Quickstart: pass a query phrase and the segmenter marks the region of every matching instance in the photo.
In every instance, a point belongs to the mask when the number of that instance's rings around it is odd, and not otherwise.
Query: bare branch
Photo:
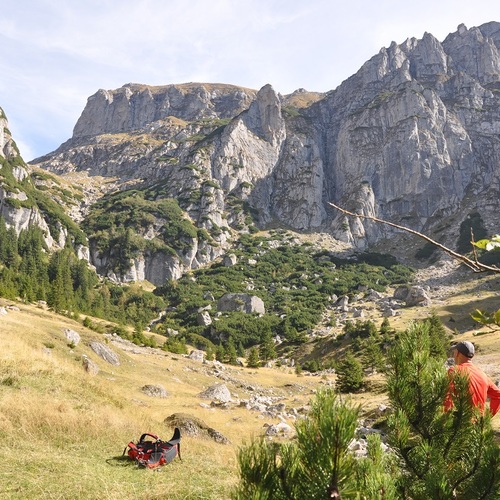
[[[463,255],[456,252],[432,239],[424,234],[406,227],[372,216],[353,213],[330,202],[328,204],[343,213],[350,216],[362,218],[374,221],[375,222],[385,224],[390,226],[415,235],[423,239],[436,246],[477,273],[489,271],[489,272],[500,273],[500,268],[483,264],[477,261],[477,256],[475,260],[473,260]]]

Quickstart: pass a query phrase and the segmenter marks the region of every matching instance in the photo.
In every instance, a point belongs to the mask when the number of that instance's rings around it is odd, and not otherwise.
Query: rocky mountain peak
[[[269,84],[257,91],[229,85],[201,83],[158,86],[128,84],[116,90],[101,90],[91,96],[76,125],[72,139],[39,161],[41,167],[63,174],[80,171],[99,179],[103,190],[111,191],[132,187],[143,189],[161,184],[161,196],[175,199],[195,226],[214,234],[214,245],[193,243],[191,251],[168,259],[177,259],[176,275],[193,266],[199,266],[220,255],[231,242],[231,232],[277,224],[303,231],[327,231],[358,248],[368,248],[394,233],[361,220],[351,221],[331,210],[328,201],[337,202],[360,214],[373,215],[432,234],[434,230],[452,248],[456,242],[461,223],[472,213],[478,213],[492,231],[500,200],[499,172],[500,158],[500,23],[494,22],[470,29],[461,25],[441,43],[431,33],[383,48],[337,88],[325,94],[307,92],[301,89],[288,96],[280,96]],[[145,269],[154,261],[156,274],[168,277],[169,273],[160,271],[161,255],[145,256]],[[157,221],[144,231],[148,238],[155,238],[162,221]]]
[[[141,130],[154,123],[172,117],[187,121],[191,121],[214,118],[231,118],[247,108],[256,96],[255,91],[241,87],[219,84],[188,83],[179,85],[151,86],[139,84],[127,84],[116,90],[100,90],[89,98],[81,116],[74,127],[73,138],[76,138]]]
[[[8,121],[6,116],[2,108],[0,106],[0,156],[7,159],[19,156],[19,152],[16,145],[12,138],[11,134],[8,127]]]
[[[255,99],[250,106],[248,110],[248,116],[247,123],[250,129],[254,131],[261,137],[269,143],[276,144],[285,138],[284,127],[285,124],[281,112],[280,98],[269,83],[259,90]]]

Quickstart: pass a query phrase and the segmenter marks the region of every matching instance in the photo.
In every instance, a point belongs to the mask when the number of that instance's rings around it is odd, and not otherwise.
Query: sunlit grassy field
[[[12,304],[20,308],[0,317],[0,493],[4,499],[228,499],[238,480],[237,452],[242,445],[264,434],[264,425],[279,421],[235,405],[228,409],[205,407],[210,401],[199,399],[198,394],[211,385],[226,383],[234,399],[246,399],[258,392],[282,398],[288,408],[306,406],[319,386],[334,383],[334,375],[297,375],[293,369],[227,367],[223,373],[225,381],[205,365],[182,356],[155,350],[123,351],[113,344],[107,344],[119,356],[120,366],[114,366],[99,358],[88,346],[90,341],[108,342],[104,336],[84,328],[79,322],[52,313],[43,308],[0,300],[0,307]],[[151,432],[167,440],[174,431],[163,422],[167,416],[179,412],[192,414],[228,438],[232,444],[224,445],[201,438],[183,436],[181,444],[182,459],[156,470],[139,469],[121,454],[130,440],[136,441],[143,432]],[[452,316],[463,325],[474,304],[487,305],[490,309],[499,303],[497,292],[464,291],[435,305],[434,309],[452,332],[448,318]],[[471,328],[454,332],[455,337],[474,341],[478,349],[475,361],[496,381],[500,376],[498,331]],[[362,407],[364,414],[368,414],[386,399],[382,374],[375,374],[367,379],[368,391],[352,396]],[[170,395],[165,398],[148,397],[140,389],[147,384],[163,385]],[[422,309],[406,310],[395,326],[402,329],[404,322],[431,312]],[[95,377],[87,373],[81,363],[85,354],[101,369]],[[65,327],[81,334],[82,341],[76,346],[69,346],[64,334]],[[500,433],[500,415],[492,420],[495,432]]]
[[[204,408],[199,403],[210,403],[196,396],[205,388],[224,381],[208,373],[201,363],[160,351],[147,354],[126,352],[108,344],[119,356],[121,365],[114,367],[98,357],[87,345],[92,339],[105,343],[103,336],[85,329],[79,323],[33,306],[19,305],[22,311],[10,311],[0,318],[0,437],[3,444],[0,448],[0,491],[4,498],[62,499],[67,498],[104,499],[123,498],[220,499],[228,498],[237,481],[237,454],[239,446],[264,432],[264,424],[277,421],[237,406],[229,410]],[[122,458],[122,452],[129,441],[138,439],[143,432],[152,432],[165,439],[171,438],[173,430],[164,423],[165,418],[176,412],[191,413],[231,440],[230,446],[199,438],[183,437],[181,444],[182,459],[156,471],[139,469],[131,462]],[[316,387],[326,381],[317,377],[299,377],[291,370],[228,368],[230,377],[273,392],[295,406],[307,404]],[[140,389],[147,384],[161,384],[170,393],[167,398],[147,397]],[[82,365],[83,354],[92,359],[101,368],[96,377],[86,373]],[[81,334],[82,342],[75,347],[69,346],[64,335],[64,328],[70,328]],[[248,398],[250,393],[227,382],[234,398]]]

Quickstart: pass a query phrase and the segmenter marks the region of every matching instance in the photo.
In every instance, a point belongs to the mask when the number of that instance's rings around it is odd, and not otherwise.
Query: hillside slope
[[[266,425],[284,421],[293,426],[294,417],[305,412],[311,397],[319,386],[334,384],[335,375],[331,373],[298,376],[291,368],[267,368],[253,369],[206,364],[182,356],[120,342],[109,335],[90,331],[74,320],[55,315],[43,307],[0,300],[2,311],[0,337],[0,435],[4,443],[16,443],[0,448],[0,491],[9,498],[149,499],[153,498],[186,499],[227,499],[238,478],[236,458],[238,447],[252,438],[265,435]],[[438,277],[434,271],[432,292],[436,298],[433,308],[452,332],[455,325],[454,339],[472,339],[477,347],[476,363],[484,368],[496,381],[499,377],[500,332],[476,330],[468,320],[468,312],[475,307],[493,307],[499,296],[491,287],[498,286],[498,277],[481,277],[466,284],[453,282],[453,277]],[[197,417],[231,441],[225,445],[199,437],[185,436],[182,441],[182,461],[176,460],[159,473],[138,469],[120,457],[125,445],[145,432],[152,432],[169,439],[173,430],[163,421],[169,416],[181,412]],[[368,390],[352,397],[362,405],[364,419],[372,417],[380,403],[386,403],[382,376],[375,374],[368,377]],[[197,396],[209,387],[225,383],[233,400],[226,404],[214,404]],[[99,357],[89,346],[91,342],[98,342],[110,348],[119,359],[119,365],[113,365]],[[401,329],[410,319],[430,314],[430,308],[408,308],[396,321]],[[141,389],[146,385],[161,385],[169,394],[164,398],[147,396]],[[85,355],[99,367],[98,375],[92,375],[83,369]],[[65,337],[66,328],[78,332],[82,339],[76,346]],[[248,409],[248,405],[257,395],[267,402],[262,409]],[[313,346],[325,356],[333,355],[317,344]],[[272,406],[284,403],[283,407],[272,416]],[[493,425],[500,432],[500,420],[496,418]]]

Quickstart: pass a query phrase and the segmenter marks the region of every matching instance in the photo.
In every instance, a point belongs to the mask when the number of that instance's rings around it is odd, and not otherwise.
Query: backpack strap
[[[180,460],[182,460],[181,457],[180,444],[181,436],[180,429],[176,427],[174,431],[174,433],[172,437],[166,444],[167,444],[171,446],[176,446],[177,448],[178,455]]]
[[[149,433],[145,433],[141,435],[139,442],[140,443],[144,442],[146,437],[150,437],[154,439],[154,441],[160,441],[159,437],[156,435]]]

